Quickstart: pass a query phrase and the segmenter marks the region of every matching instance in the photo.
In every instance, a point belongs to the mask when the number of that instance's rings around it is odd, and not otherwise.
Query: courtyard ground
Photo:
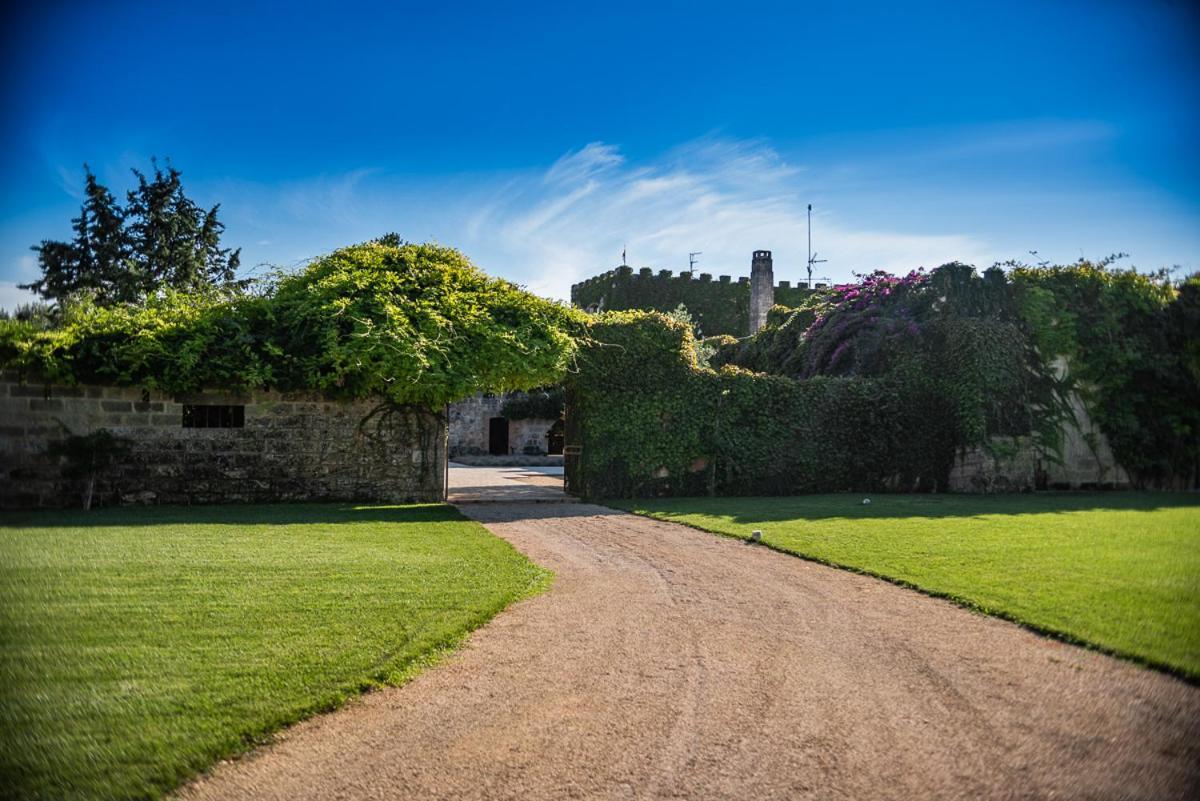
[[[760,529],[764,543],[787,552],[899,581],[979,609],[1200,680],[1200,497],[1190,493],[1116,493],[1044,493],[1020,495],[877,495],[865,504],[861,495],[836,495],[757,498],[684,498],[618,502],[625,509],[744,539]]]
[[[396,507],[296,504],[265,506],[117,509],[7,514],[0,518],[0,798],[61,799],[154,798],[221,758],[246,750],[273,731],[314,712],[327,710],[375,685],[402,682],[513,600],[545,587],[550,577],[506,544],[446,505]]]
[[[214,771],[181,791],[183,799],[310,799],[813,798],[1194,798],[1200,785],[1200,689],[1171,676],[1035,634],[1026,629],[887,582],[669,523],[589,505],[482,503],[462,508],[557,576],[553,588],[500,614],[439,668],[287,731],[279,742]]]
[[[477,466],[451,462],[448,471],[448,500],[452,503],[472,503],[505,502],[510,503],[573,502],[574,498],[566,495],[563,490],[563,466]]]

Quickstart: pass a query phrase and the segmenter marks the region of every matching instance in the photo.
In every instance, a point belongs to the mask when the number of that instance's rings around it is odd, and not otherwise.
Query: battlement
[[[627,266],[613,269],[571,285],[571,295],[573,304],[577,292],[586,290],[590,288],[608,286],[620,279],[636,281],[648,279],[655,282],[665,281],[682,282],[713,282],[714,277],[717,284],[734,285],[734,278],[729,275],[715,275],[707,273],[693,273],[682,269],[677,275],[671,270],[663,269],[656,271],[649,267],[635,269]],[[775,283],[775,290],[808,290],[808,282],[797,282],[794,287],[790,281],[786,280]],[[749,283],[750,279],[746,276],[738,276],[735,283]],[[825,284],[817,283],[815,288],[824,288]]]
[[[748,331],[752,280],[748,275],[737,276],[669,270],[621,265],[575,284],[571,287],[571,303],[577,307],[593,311],[644,309],[670,312],[682,304],[693,317],[703,335],[730,334],[743,337]],[[773,286],[773,301],[782,305],[797,305],[811,292],[805,282],[780,281]],[[752,253],[761,281],[770,267],[771,251],[757,250]]]

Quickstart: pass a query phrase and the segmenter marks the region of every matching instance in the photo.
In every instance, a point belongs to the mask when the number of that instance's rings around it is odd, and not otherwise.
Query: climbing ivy
[[[699,366],[689,326],[655,312],[621,312],[604,315],[593,323],[578,356],[579,368],[567,376],[572,408],[582,427],[581,484],[588,495],[602,497],[716,492],[721,494],[782,493],[854,489],[930,489],[943,485],[954,458],[953,446],[927,437],[928,429],[915,424],[915,411],[937,399],[920,395],[900,377],[887,380],[822,376],[803,381],[754,373],[728,364],[717,371]]]
[[[1064,266],[1010,265],[1011,289],[1038,350],[1048,361],[1057,357],[1059,371],[1078,388],[1095,422],[1108,437],[1116,458],[1140,486],[1195,486],[1200,477],[1200,276],[1194,275],[1177,284],[1165,273],[1149,275],[1114,267],[1115,258],[1097,262],[1084,261]]]
[[[1072,420],[1071,394],[1080,390],[1121,462],[1141,484],[1194,485],[1200,477],[1200,277],[1175,286],[1165,279],[1083,262],[1069,267],[976,270],[960,263],[898,277],[881,272],[806,297],[798,308],[775,307],[764,330],[750,340],[713,339],[712,370],[698,363],[692,330],[684,321],[653,313],[611,313],[596,319],[578,357],[580,369],[568,378],[583,430],[582,483],[592,495],[626,495],[944,488],[957,454],[969,447],[1010,450],[1013,437],[1029,437],[1045,459],[1058,459],[1064,426]],[[1060,370],[1060,353],[1071,367]]]
[[[582,313],[529,294],[512,283],[484,275],[456,250],[436,245],[375,241],[338,250],[296,274],[278,276],[251,294],[161,292],[142,303],[103,307],[85,298],[63,305],[61,326],[46,330],[18,320],[0,320],[0,366],[19,371],[32,381],[116,383],[184,394],[206,388],[241,389],[318,390],[334,397],[358,398],[377,397],[393,404],[435,408],[478,391],[500,392],[555,383],[566,369],[576,346],[572,333]]]
[[[562,416],[565,404],[563,387],[559,386],[514,393],[504,401],[501,407],[501,415],[511,420],[535,419],[544,420],[556,420]]]

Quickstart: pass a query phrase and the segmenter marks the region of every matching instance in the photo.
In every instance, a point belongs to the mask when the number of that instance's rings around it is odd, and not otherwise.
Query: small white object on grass
[[[870,498],[864,498],[862,502],[863,505],[868,505],[872,502]]]
[[[762,530],[753,530],[751,536],[751,541],[756,543],[761,542],[762,536]]]

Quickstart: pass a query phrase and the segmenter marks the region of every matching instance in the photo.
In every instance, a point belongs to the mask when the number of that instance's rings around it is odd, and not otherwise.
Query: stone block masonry
[[[769,250],[754,251],[752,262],[750,287],[748,335],[755,335],[766,323],[768,313],[774,304],[774,286],[772,254]]]
[[[491,420],[502,417],[501,411],[506,400],[512,396],[478,393],[473,396],[451,404],[448,408],[449,452],[451,458],[486,455],[493,452]],[[503,453],[526,456],[528,452],[546,453],[548,444],[547,434],[556,420],[530,419],[506,421],[503,426],[504,432]]]
[[[83,482],[64,477],[62,461],[47,455],[52,444],[72,435],[86,435],[104,427],[129,442],[129,452],[97,477],[96,504],[134,503],[185,504],[302,501],[431,502],[443,500],[447,430],[440,415],[393,410],[375,401],[339,402],[312,393],[290,394],[259,392],[244,395],[216,392],[177,397],[125,387],[93,386],[64,387],[22,383],[7,374],[0,379],[0,509],[79,506]],[[185,425],[185,411],[196,419]]]

